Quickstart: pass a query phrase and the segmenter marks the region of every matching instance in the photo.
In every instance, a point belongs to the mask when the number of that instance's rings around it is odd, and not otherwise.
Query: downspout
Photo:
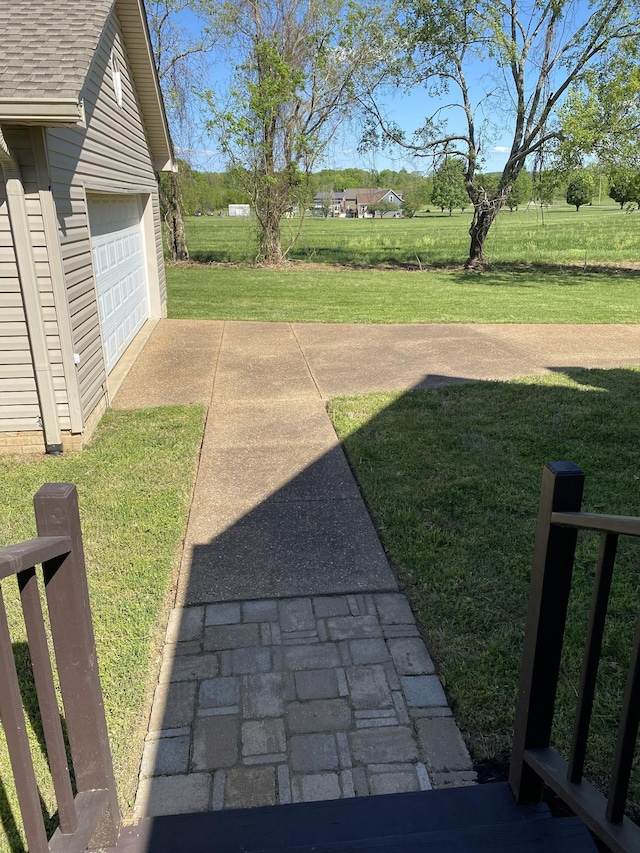
[[[13,240],[35,377],[45,441],[46,453],[57,455],[63,450],[56,406],[52,374],[48,354],[46,335],[39,294],[37,275],[31,242],[25,196],[19,164],[8,148],[0,126],[0,163],[5,179],[8,211]]]

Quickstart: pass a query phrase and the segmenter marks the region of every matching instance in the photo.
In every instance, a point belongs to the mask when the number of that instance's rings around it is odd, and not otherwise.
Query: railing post
[[[509,779],[517,803],[536,802],[541,799],[543,782],[524,762],[524,750],[549,747],[550,743],[554,708],[577,536],[576,529],[551,526],[551,512],[580,512],[585,475],[578,466],[569,462],[555,462],[546,464],[543,474],[521,668]]]
[[[116,843],[120,826],[120,815],[104,711],[90,608],[76,488],[73,484],[45,484],[34,497],[37,527],[39,536],[69,536],[73,547],[68,555],[49,561],[43,565],[52,636],[78,792],[104,790],[108,791],[108,805],[93,837],[91,846],[110,846]]]

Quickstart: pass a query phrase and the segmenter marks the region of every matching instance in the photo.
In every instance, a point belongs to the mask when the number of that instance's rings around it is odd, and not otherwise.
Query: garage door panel
[[[148,316],[147,288],[142,236],[138,205],[135,197],[92,197],[89,202],[89,214],[103,339],[108,371],[112,369]]]

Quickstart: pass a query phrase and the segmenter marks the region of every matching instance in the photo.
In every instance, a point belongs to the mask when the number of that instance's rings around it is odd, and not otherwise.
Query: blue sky
[[[427,173],[430,169],[430,160],[413,156],[399,147],[389,150],[360,154],[357,149],[359,138],[358,129],[345,126],[331,142],[323,159],[318,168],[343,168],[354,166],[369,170],[396,169],[416,170]],[[502,171],[511,144],[509,121],[506,111],[501,111],[496,98],[488,102],[490,108],[478,112],[477,128],[482,127],[481,171]],[[441,102],[429,98],[423,89],[416,88],[408,95],[396,92],[383,99],[382,108],[387,118],[396,122],[408,135],[421,126],[425,116],[431,114]],[[216,151],[215,143],[203,130],[197,139],[190,143],[189,159],[197,169],[223,170],[224,163]],[[489,61],[485,67],[480,61],[475,61],[469,80],[472,96],[479,102],[489,88],[495,88],[495,67]],[[208,86],[215,90],[223,88],[229,73],[228,65],[211,57],[208,61]],[[181,14],[181,21],[191,32],[200,26],[197,19],[188,11]],[[450,112],[452,119],[452,127],[456,127],[455,114],[461,121],[461,111]],[[447,100],[454,100],[457,93],[452,92]]]

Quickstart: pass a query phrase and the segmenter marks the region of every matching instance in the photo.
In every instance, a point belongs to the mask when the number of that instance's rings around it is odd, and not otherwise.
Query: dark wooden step
[[[549,816],[545,819],[506,823],[495,826],[467,827],[411,835],[390,837],[298,847],[278,848],[266,848],[255,853],[315,853],[396,853],[517,853],[588,853],[595,850],[585,826],[578,818],[558,819]]]
[[[376,853],[431,851],[439,853],[469,851],[484,853],[503,851],[535,851],[542,853],[561,851],[594,851],[590,837],[580,820],[554,820],[545,805],[517,807],[506,782],[462,788],[267,807],[148,818],[123,832],[117,853],[173,853],[183,850],[196,853],[341,853],[372,850]]]

